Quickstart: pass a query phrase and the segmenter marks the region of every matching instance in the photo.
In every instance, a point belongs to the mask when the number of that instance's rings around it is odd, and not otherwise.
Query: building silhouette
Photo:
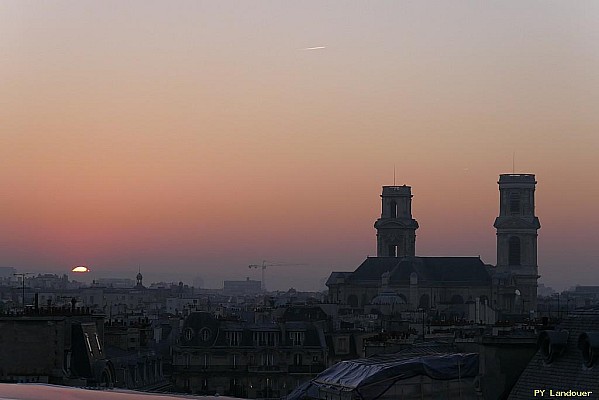
[[[531,174],[502,174],[499,179],[500,207],[494,226],[497,231],[497,266],[486,264],[478,257],[416,257],[416,231],[419,223],[412,217],[411,208],[412,195],[410,186],[384,186],[381,195],[382,200],[381,215],[374,224],[377,234],[377,257],[369,257],[353,272],[333,272],[327,281],[330,302],[346,305],[355,310],[390,302],[396,312],[415,310],[434,312],[442,318],[453,319],[468,317],[477,321],[485,319],[482,314],[495,311],[503,316],[528,315],[536,310],[538,269],[537,262],[537,231],[540,227],[534,206],[535,176]]]

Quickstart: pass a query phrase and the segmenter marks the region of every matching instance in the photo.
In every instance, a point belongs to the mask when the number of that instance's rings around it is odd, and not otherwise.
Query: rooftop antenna
[[[395,187],[396,183],[396,167],[394,163],[393,172],[393,184]]]

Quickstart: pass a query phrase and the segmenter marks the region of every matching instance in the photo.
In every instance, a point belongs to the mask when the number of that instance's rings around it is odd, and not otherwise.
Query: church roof
[[[337,272],[333,271],[327,280],[325,284],[328,286],[328,285],[337,283],[338,280],[343,280],[349,277],[351,277],[352,273],[353,272]]]
[[[396,257],[368,257],[353,273],[349,279],[354,282],[365,281],[375,281],[380,282],[381,276],[384,273],[392,270],[399,263],[400,259]]]
[[[410,284],[410,275],[414,272],[418,275],[418,282],[449,282],[453,283],[462,282],[487,284],[491,282],[491,277],[485,265],[479,257],[407,257],[403,258],[391,257],[368,257],[351,275],[349,280],[355,283],[373,281],[380,282],[382,274],[390,271],[390,283],[401,284]]]
[[[471,283],[475,282],[486,283],[491,283],[491,277],[480,257],[410,257],[401,259],[397,266],[391,273],[390,282],[397,283],[409,284],[411,272],[416,272],[419,281],[434,282],[466,282]]]

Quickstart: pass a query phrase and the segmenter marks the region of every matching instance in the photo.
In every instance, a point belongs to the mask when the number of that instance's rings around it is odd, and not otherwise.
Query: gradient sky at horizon
[[[0,266],[13,266],[22,271],[68,272],[74,265],[90,265],[93,276],[119,275],[133,277],[140,265],[148,280],[188,280],[199,275],[211,287],[219,287],[224,279],[260,278],[247,265],[269,260],[309,264],[301,267],[273,267],[266,272],[268,288],[316,289],[332,270],[351,271],[376,250],[373,223],[380,213],[380,187],[392,183],[395,165],[398,184],[412,185],[414,218],[418,219],[417,254],[431,256],[480,255],[486,263],[495,264],[495,234],[492,224],[498,212],[498,174],[511,172],[514,152],[516,172],[537,174],[537,211],[542,227],[538,234],[541,282],[562,290],[576,283],[599,284],[599,263],[594,255],[599,225],[599,160],[599,2],[518,1],[486,2],[467,1],[291,2],[176,1],[4,1],[0,3],[0,167],[2,226],[0,233]]]

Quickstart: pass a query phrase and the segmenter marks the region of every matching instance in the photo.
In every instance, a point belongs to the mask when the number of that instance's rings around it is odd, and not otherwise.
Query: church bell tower
[[[503,287],[500,291],[501,307],[511,312],[524,314],[537,308],[537,281],[538,277],[537,252],[537,231],[540,227],[539,219],[535,214],[535,187],[537,183],[533,174],[502,174],[499,179],[500,205],[499,215],[496,219],[494,225],[497,235],[497,261],[496,272],[502,279]]]
[[[381,217],[375,222],[374,226],[377,231],[377,257],[398,257],[415,256],[415,244],[416,236],[415,232],[418,227],[417,221],[412,218],[411,207],[411,187],[404,185],[402,186],[383,186],[381,197],[382,199],[382,208]]]

